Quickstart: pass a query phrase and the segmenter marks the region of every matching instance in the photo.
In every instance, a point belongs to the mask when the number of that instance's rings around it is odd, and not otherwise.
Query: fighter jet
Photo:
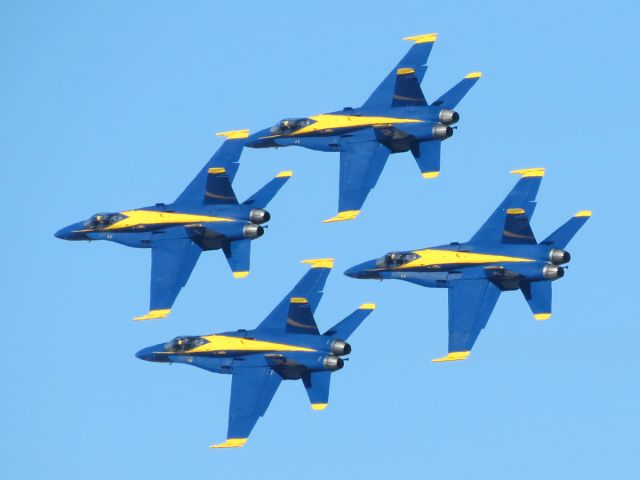
[[[254,148],[283,147],[293,145],[321,151],[340,152],[340,178],[338,214],[324,223],[356,219],[368,194],[374,187],[391,153],[411,151],[424,178],[428,179],[437,177],[440,171],[441,142],[452,136],[454,129],[450,126],[459,121],[460,116],[454,109],[481,76],[480,72],[469,73],[463,80],[430,104],[426,100],[420,85],[427,69],[426,64],[437,33],[407,37],[403,39],[415,42],[408,52],[392,70],[360,108],[347,107],[340,111],[303,118],[286,118],[270,128],[259,131],[250,136],[246,146]]]
[[[243,203],[239,203],[231,185],[238,169],[240,156],[248,134],[246,130],[218,133],[228,138],[176,200],[171,204],[158,203],[153,206],[118,212],[95,214],[87,220],[72,224],[58,231],[54,236],[67,240],[106,240],[137,248],[151,248],[152,254],[150,297],[150,310],[148,314],[133,318],[139,320],[165,318],[170,312],[173,304],[181,289],[187,282],[202,251],[222,249],[235,278],[243,278],[249,274],[250,260],[250,241],[263,235],[264,229],[262,225],[270,220],[270,213],[264,209],[292,174],[292,171],[283,171]]]
[[[210,447],[215,448],[243,447],[260,416],[264,415],[281,381],[302,379],[313,410],[324,410],[328,404],[331,373],[341,369],[345,365],[341,356],[351,353],[351,347],[346,341],[376,306],[369,303],[363,304],[354,312],[321,335],[314,318],[314,313],[323,294],[324,285],[333,265],[333,259],[313,259],[302,261],[311,265],[310,269],[289,293],[255,329],[200,336],[178,337],[168,343],[155,345],[139,351],[135,356],[146,361],[169,363],[183,363],[216,373],[231,374],[232,379],[227,438],[225,442]]]
[[[486,325],[501,292],[520,289],[536,320],[547,320],[551,315],[552,282],[563,277],[565,271],[561,265],[568,263],[572,257],[564,248],[591,215],[591,211],[581,211],[541,242],[537,242],[529,224],[536,205],[535,199],[544,173],[543,167],[510,172],[523,175],[510,193],[474,236],[467,242],[409,251],[391,252],[378,259],[362,263],[344,272],[350,277],[364,279],[399,279],[427,287],[448,288],[449,310],[449,336],[448,355],[432,360],[436,362],[462,360],[466,359],[479,334]]]

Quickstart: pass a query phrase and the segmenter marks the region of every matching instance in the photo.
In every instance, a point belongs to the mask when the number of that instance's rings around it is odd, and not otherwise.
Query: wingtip
[[[428,34],[424,34],[404,37],[403,40],[406,41],[412,41],[417,44],[422,43],[431,43],[436,41],[439,34],[435,33],[430,33]]]
[[[320,258],[316,259],[306,259],[301,261],[301,263],[306,264],[310,264],[312,268],[333,268],[335,259],[331,258]]]
[[[316,411],[320,411],[326,409],[328,405],[328,403],[312,403],[311,406],[312,410]]]
[[[540,321],[548,320],[551,316],[553,314],[549,313],[538,313],[534,314],[534,319]]]
[[[514,174],[520,174],[523,178],[530,177],[543,177],[546,169],[543,167],[536,167],[534,168],[530,168],[513,170],[509,173]]]
[[[212,445],[211,444],[210,448],[216,448],[214,449],[223,448],[237,448],[241,447],[246,443],[248,439],[246,438],[231,438],[220,444]]]
[[[237,272],[233,272],[233,277],[237,279],[239,279],[244,278],[248,276],[250,272],[248,271],[235,271]]]
[[[352,220],[356,218],[359,214],[361,210],[350,210],[348,211],[344,211],[340,212],[335,216],[325,220],[323,220],[323,223],[332,223],[336,222]]]
[[[449,352],[446,356],[438,358],[433,359],[432,362],[437,363],[443,362],[456,361],[465,360],[469,355],[471,351],[463,351],[459,352]]]
[[[482,72],[478,71],[474,72],[472,72],[468,74],[463,78],[467,79],[471,79],[478,78],[482,77]]]
[[[237,130],[221,132],[217,132],[216,135],[217,136],[225,137],[230,140],[235,139],[241,139],[248,138],[250,130],[246,129],[241,129],[243,130]]]
[[[422,172],[421,176],[425,179],[433,179],[439,176],[441,172],[437,171],[433,171],[435,172]]]
[[[134,317],[133,320],[136,321],[141,321],[159,319],[167,317],[171,311],[171,309],[157,309],[155,310],[150,310],[146,315]]]
[[[365,310],[373,310],[376,308],[376,304],[374,303],[364,303],[358,307],[360,308],[358,309]]]
[[[286,171],[282,171],[278,173],[275,177],[276,178],[287,178],[292,176],[293,174],[292,170],[288,170]]]
[[[592,211],[590,210],[581,210],[574,215],[574,217],[591,217],[592,215]]]

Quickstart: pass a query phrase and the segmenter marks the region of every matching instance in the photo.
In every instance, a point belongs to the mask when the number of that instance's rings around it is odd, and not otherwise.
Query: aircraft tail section
[[[432,104],[432,106],[438,106],[447,109],[454,109],[457,105],[468,92],[472,88],[482,75],[481,72],[471,72],[466,77],[445,93]]]
[[[438,176],[440,172],[441,141],[426,141],[424,142],[420,142],[413,147],[412,147],[411,151],[420,169],[422,177],[426,179],[434,178]]]
[[[552,246],[555,248],[564,249],[573,237],[591,216],[592,212],[587,210],[584,210],[577,213],[568,221],[560,227],[540,243],[543,244]]]
[[[243,239],[239,240],[235,240],[225,243],[222,248],[226,258],[233,273],[233,278],[243,278],[249,275],[250,267],[250,257],[251,239]]]
[[[330,386],[331,372],[329,371],[314,371],[306,373],[302,377],[303,383],[311,404],[312,410],[323,410],[328,406],[328,402]]]
[[[275,196],[283,185],[287,182],[292,175],[292,171],[284,171],[279,173],[268,183],[249,198],[242,204],[247,205],[257,208],[265,208],[268,204]]]
[[[521,290],[536,320],[546,320],[550,318],[552,310],[552,281],[540,281],[538,282],[527,282],[521,285]]]
[[[376,305],[371,303],[366,303],[361,305],[358,309],[324,333],[325,336],[329,336],[343,340],[347,340],[360,325],[365,318],[371,314],[376,307]]]

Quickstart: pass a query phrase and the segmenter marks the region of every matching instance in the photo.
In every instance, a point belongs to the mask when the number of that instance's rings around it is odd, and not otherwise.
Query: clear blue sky
[[[632,2],[288,2],[64,2],[0,1],[0,159],[2,167],[2,299],[0,303],[1,373],[0,459],[4,478],[232,478],[470,478],[610,478],[636,471],[640,419],[637,339],[640,333],[636,256],[638,165],[638,7]],[[393,155],[357,222],[328,225],[319,223],[336,212],[339,156],[300,149],[246,151],[235,185],[240,197],[248,196],[276,172],[291,167],[294,177],[271,205],[273,220],[265,236],[254,243],[252,273],[246,280],[233,280],[220,253],[204,254],[167,320],[137,324],[130,318],[147,310],[150,253],[107,243],[69,243],[53,238],[56,229],[100,211],[134,208],[174,198],[221,143],[213,132],[242,128],[257,130],[288,116],[303,116],[361,104],[408,47],[404,35],[439,32],[423,88],[432,100],[467,73],[481,69],[485,75],[459,107],[462,118],[455,136],[443,145],[443,174],[435,181],[423,181],[410,154]],[[555,284],[553,318],[536,323],[518,292],[504,294],[468,361],[435,365],[429,359],[447,352],[447,293],[399,282],[356,281],[341,275],[351,265],[395,249],[415,248],[468,239],[516,181],[509,169],[547,166],[532,227],[542,238],[578,210],[591,208],[595,215],[569,246],[573,259],[567,275]],[[316,317],[320,326],[330,326],[365,300],[379,305],[353,337],[351,362],[334,376],[329,409],[313,413],[300,383],[285,382],[244,449],[212,452],[207,446],[225,439],[230,378],[187,367],[148,364],[133,357],[138,349],[183,334],[204,334],[257,325],[306,270],[299,260],[324,255],[338,259]]]

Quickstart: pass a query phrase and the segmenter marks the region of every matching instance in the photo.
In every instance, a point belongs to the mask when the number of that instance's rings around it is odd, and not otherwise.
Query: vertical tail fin
[[[242,204],[264,209],[268,204],[274,197],[280,189],[289,179],[292,175],[292,171],[284,171],[279,173],[269,182],[244,202]]]
[[[521,286],[521,290],[536,320],[546,320],[551,317],[552,307],[552,281],[540,281],[538,282],[529,282],[525,283]]]
[[[468,74],[465,78],[445,93],[432,104],[432,106],[438,106],[443,108],[452,109],[456,107],[457,105],[468,92],[472,88],[482,75],[482,72],[473,72]]]
[[[342,339],[345,340],[357,329],[362,322],[376,307],[376,305],[371,303],[367,303],[361,305],[357,310],[337,324],[325,332],[324,335]]]
[[[249,274],[250,268],[250,253],[251,239],[242,239],[228,242],[223,245],[223,250],[226,258],[233,273],[233,278],[244,278]]]
[[[572,238],[591,216],[592,212],[588,210],[584,210],[577,213],[568,221],[541,242],[541,244],[551,245],[556,248],[560,249],[565,248]]]

